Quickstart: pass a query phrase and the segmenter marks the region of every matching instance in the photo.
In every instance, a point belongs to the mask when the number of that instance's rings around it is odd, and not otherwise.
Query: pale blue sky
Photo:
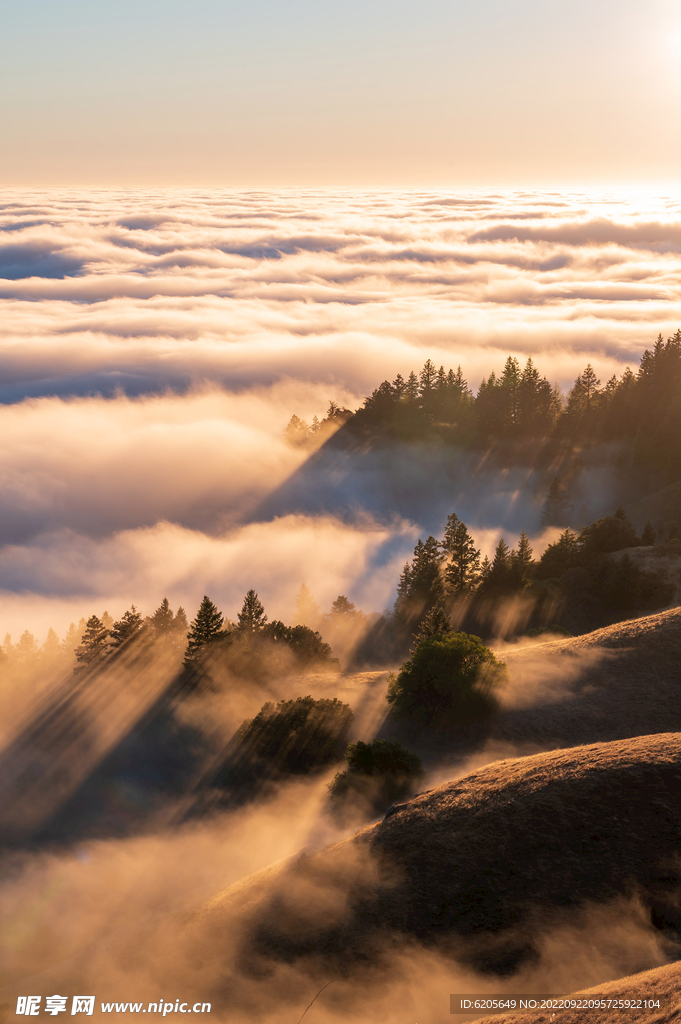
[[[26,0],[0,4],[1,184],[147,185],[410,184],[509,184],[673,181],[681,164],[681,9],[673,0],[425,0],[325,0],[193,0],[192,4],[173,0]]]

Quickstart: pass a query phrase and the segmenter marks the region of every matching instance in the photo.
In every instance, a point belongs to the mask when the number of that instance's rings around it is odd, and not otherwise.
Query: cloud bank
[[[659,332],[670,334],[681,324],[681,197],[668,195],[580,192],[290,189],[254,191],[5,191],[0,194],[0,483],[0,629],[45,631],[108,605],[117,616],[133,600],[149,612],[165,594],[192,609],[207,588],[231,616],[248,586],[259,588],[274,614],[285,616],[296,588],[305,580],[325,606],[341,591],[376,610],[390,600],[397,573],[424,523],[354,518],[353,524],[294,508],[264,522],[254,511],[300,466],[304,456],[283,444],[280,434],[291,413],[322,416],[330,398],[354,408],[381,379],[418,368],[426,360],[462,367],[473,388],[510,353],[533,357],[544,374],[566,386],[589,360],[603,380],[636,360]]]

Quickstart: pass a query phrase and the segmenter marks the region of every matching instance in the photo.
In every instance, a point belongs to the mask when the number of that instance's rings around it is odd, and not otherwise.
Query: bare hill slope
[[[502,699],[502,710],[492,727],[492,738],[509,743],[532,743],[542,747],[566,746],[681,730],[681,608],[674,608],[660,613],[619,623],[582,636],[515,649],[507,648],[499,653],[508,666],[510,684]]]

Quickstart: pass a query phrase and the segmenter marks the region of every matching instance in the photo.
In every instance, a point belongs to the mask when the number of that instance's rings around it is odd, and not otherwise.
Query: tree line
[[[674,588],[665,577],[640,566],[627,550],[652,545],[656,535],[649,522],[639,538],[621,506],[611,515],[605,516],[576,533],[568,527],[536,559],[526,531],[522,531],[514,549],[501,536],[492,558],[483,557],[465,523],[455,513],[449,514],[441,540],[432,536],[417,541],[412,558],[405,564],[399,579],[392,626],[396,635],[425,637],[457,627],[488,637],[500,632],[499,610],[515,605],[517,616],[509,615],[509,634],[549,627],[581,632],[665,606],[672,599]],[[552,520],[556,506],[564,506],[563,496],[552,487],[544,509],[544,517]]]
[[[681,329],[665,341],[660,334],[652,348],[643,352],[636,373],[630,367],[602,382],[590,363],[578,374],[566,397],[540,371],[529,357],[523,367],[516,357],[509,355],[500,373],[494,371],[482,381],[474,395],[460,367],[447,370],[428,359],[419,373],[413,371],[405,378],[399,373],[393,381],[384,380],[353,414],[332,404],[335,425],[350,420],[350,429],[407,441],[436,436],[459,445],[540,441],[587,444],[616,441],[629,446],[635,463],[649,470],[678,473],[681,463]],[[311,428],[294,416],[284,432],[290,441],[301,442],[318,430],[314,420]]]
[[[323,625],[332,635],[339,619],[364,621],[364,617],[344,595],[339,595],[328,614],[323,615],[307,586],[303,584],[298,593],[294,616],[299,624],[288,626],[278,619],[270,622],[256,591],[251,588],[245,596],[235,622],[230,621],[205,594],[193,620],[189,623],[185,610],[180,606],[174,614],[166,596],[152,615],[144,617],[133,604],[116,622],[108,611],[71,623],[62,641],[51,627],[42,646],[27,629],[15,644],[7,633],[0,648],[0,662],[17,667],[35,668],[62,663],[66,665],[76,660],[76,672],[110,663],[132,645],[161,645],[182,655],[183,668],[190,670],[198,665],[208,650],[232,648],[250,656],[270,654],[278,648],[284,648],[299,666],[318,664],[337,665],[330,647],[315,627]]]

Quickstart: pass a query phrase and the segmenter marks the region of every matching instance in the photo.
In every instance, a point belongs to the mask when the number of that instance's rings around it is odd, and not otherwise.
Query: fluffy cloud
[[[510,351],[521,356],[541,354],[545,372],[566,384],[576,370],[561,357],[567,352],[607,373],[632,361],[657,333],[674,331],[681,317],[678,244],[681,239],[681,208],[673,197],[511,192],[458,194],[411,191],[286,192],[7,193],[0,209],[0,302],[4,308],[0,345],[6,376],[1,398],[14,402],[25,394],[110,393],[118,386],[131,393],[184,387],[204,378],[239,387],[291,377],[340,384],[359,397],[384,375],[407,371],[429,356],[446,363],[462,363],[474,384]],[[354,348],[366,346],[370,359],[358,359]]]

